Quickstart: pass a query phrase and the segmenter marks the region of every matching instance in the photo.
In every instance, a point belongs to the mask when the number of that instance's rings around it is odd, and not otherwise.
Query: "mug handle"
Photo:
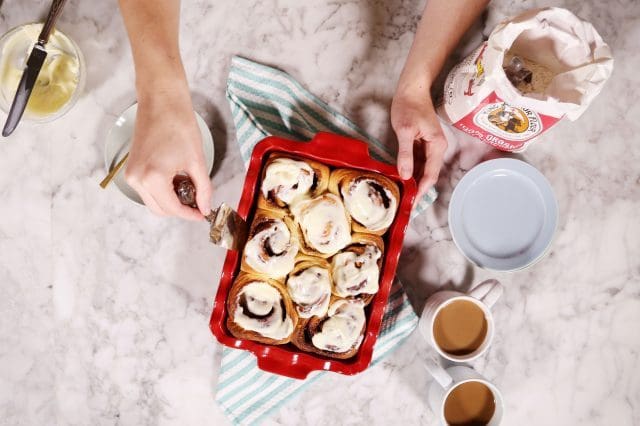
[[[479,300],[485,304],[489,309],[493,306],[501,296],[503,292],[503,287],[501,283],[496,279],[488,279],[479,284],[468,292],[468,296],[472,297]]]
[[[453,382],[452,378],[443,367],[439,364],[438,359],[436,355],[432,353],[425,359],[424,366],[426,369],[440,385],[442,387],[445,389]]]

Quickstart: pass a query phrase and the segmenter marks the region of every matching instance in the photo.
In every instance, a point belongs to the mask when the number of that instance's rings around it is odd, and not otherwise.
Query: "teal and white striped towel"
[[[370,142],[371,155],[383,161],[394,162],[392,151],[310,93],[285,72],[234,56],[228,79],[226,95],[229,101],[237,133],[237,140],[246,166],[250,158],[253,147],[267,136],[274,135],[291,139],[308,140],[321,131],[327,131]],[[260,370],[257,366],[256,358],[249,352],[224,347],[216,394],[216,400],[234,425],[250,425],[257,424],[311,384],[328,373],[324,372],[314,372],[304,381],[279,376]],[[397,278],[393,284],[385,312],[379,337],[374,348],[372,364],[376,364],[397,347],[415,328],[418,320]],[[435,200],[435,191],[425,196],[414,210],[414,215],[420,213]]]

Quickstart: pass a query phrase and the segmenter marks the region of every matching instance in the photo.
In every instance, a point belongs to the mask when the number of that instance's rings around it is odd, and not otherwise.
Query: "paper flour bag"
[[[579,19],[569,11],[559,8],[547,8],[529,11],[498,25],[484,43],[450,72],[446,80],[443,100],[438,109],[440,115],[461,130],[501,150],[516,152],[525,150],[535,138],[565,117],[572,121],[577,119],[601,90],[612,71],[613,61],[610,50],[592,25]]]

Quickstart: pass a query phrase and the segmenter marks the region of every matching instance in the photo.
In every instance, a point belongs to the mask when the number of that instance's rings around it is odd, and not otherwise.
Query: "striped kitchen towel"
[[[383,161],[394,162],[393,152],[312,94],[286,73],[239,57],[233,57],[226,91],[237,132],[236,137],[246,166],[249,161],[253,147],[267,136],[274,135],[291,139],[308,140],[321,131],[327,131],[370,142],[371,156]],[[234,425],[249,425],[258,424],[282,405],[329,372],[314,372],[304,381],[278,376],[258,369],[256,359],[250,352],[224,347],[216,392],[216,400]],[[418,320],[397,278],[392,286],[379,337],[374,348],[372,364],[376,364],[399,345],[415,328]],[[422,211],[435,200],[435,191],[424,197],[414,209],[414,215]]]

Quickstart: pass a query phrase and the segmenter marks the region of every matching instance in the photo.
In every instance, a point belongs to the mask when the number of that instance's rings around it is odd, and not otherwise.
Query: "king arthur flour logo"
[[[542,125],[539,115],[535,112],[527,108],[514,107],[502,102],[488,103],[479,111],[474,115],[473,122],[479,127],[489,132],[506,140],[519,141],[525,141],[541,133],[542,129]]]

